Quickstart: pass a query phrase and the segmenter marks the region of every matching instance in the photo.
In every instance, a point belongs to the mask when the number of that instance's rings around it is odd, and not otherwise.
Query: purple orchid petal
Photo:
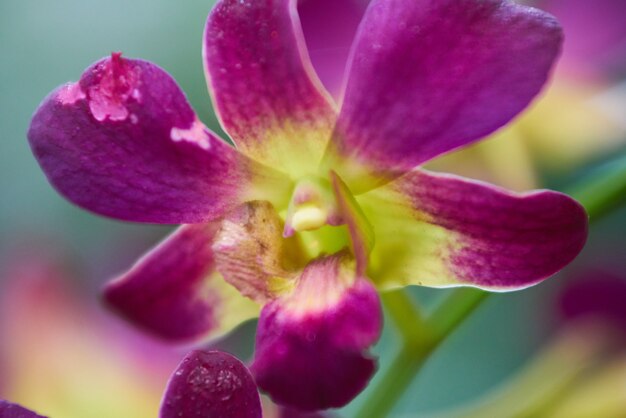
[[[255,359],[252,368],[257,384],[278,403],[304,410],[315,410],[343,406],[363,390],[376,368],[376,362],[366,351],[379,337],[382,324],[381,307],[376,291],[366,278],[354,278],[354,266],[348,266],[345,255],[337,254],[312,261],[303,271],[294,292],[267,304],[262,310],[257,331]]]
[[[353,51],[346,93],[327,161],[356,193],[373,187],[379,182],[395,177],[438,155],[470,143],[500,128],[523,109],[543,86],[561,45],[562,35],[559,25],[551,16],[537,10],[515,4],[507,0],[374,0],[368,9],[359,30]]]
[[[16,404],[10,403],[4,400],[0,400],[0,418],[46,418],[33,412]]]
[[[161,223],[193,223],[217,218],[233,205],[245,200],[244,195],[258,174],[260,179],[277,174],[252,162],[218,138],[199,122],[184,95],[171,77],[152,63],[122,58],[117,53],[90,66],[79,82],[60,87],[45,99],[33,117],[28,134],[33,151],[51,183],[67,198],[80,206],[100,214],[124,220]]]
[[[215,224],[184,225],[137,263],[130,271],[108,284],[105,290],[105,301],[127,319],[161,338],[174,341],[184,341],[223,334],[242,322],[257,315],[259,308],[252,302],[243,297],[214,271],[215,265],[213,252],[211,248],[217,227]]]
[[[297,15],[296,0],[265,0],[261,1],[219,0],[209,16],[205,31],[204,55],[207,79],[217,112],[224,128],[241,150],[259,160],[283,169],[292,166],[296,169],[302,164],[315,168],[330,137],[336,116],[332,101],[315,75],[307,54]],[[292,164],[295,155],[307,156],[298,164]]]
[[[583,247],[587,236],[587,215],[581,205],[566,195],[550,191],[540,191],[517,194],[486,184],[449,175],[439,175],[420,170],[415,170],[386,185],[362,196],[360,203],[377,227],[377,241],[371,256],[369,276],[382,287],[393,287],[411,284],[439,287],[467,285],[499,291],[519,289],[535,284],[557,272],[574,259]]]
[[[199,351],[194,351],[187,355],[169,381],[160,410],[159,418],[261,418],[262,414],[260,398],[252,376],[244,364],[230,354],[216,351],[207,352]]]
[[[595,0],[591,3],[587,0],[545,0],[539,2],[539,6],[556,16],[563,26],[565,37],[563,56],[558,67],[569,74],[588,77],[601,76],[626,70],[626,26],[624,22],[626,17],[626,2],[622,0]]]
[[[590,318],[608,325],[612,325],[614,330],[619,331],[622,337],[626,337],[626,280],[612,274],[601,271],[594,271],[586,274],[578,280],[568,283],[560,296],[559,304],[563,317],[569,321]]]
[[[367,7],[368,2],[364,0],[299,0],[298,9],[304,35],[312,63],[318,75],[326,88],[335,98],[339,97],[349,53],[359,24]]]

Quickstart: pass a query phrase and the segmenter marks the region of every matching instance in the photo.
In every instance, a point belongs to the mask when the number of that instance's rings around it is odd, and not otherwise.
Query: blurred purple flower
[[[50,255],[58,249],[41,245],[39,236],[38,244],[25,249],[10,249],[0,264],[0,397],[21,403],[53,417],[84,418],[88,406],[90,418],[152,418],[156,415],[163,387],[171,370],[180,359],[180,354],[128,329],[89,301],[89,295],[61,261],[61,257]]]
[[[626,276],[602,270],[592,269],[582,271],[575,277],[570,278],[558,294],[557,305],[562,323],[562,329],[556,343],[561,341],[564,348],[561,352],[561,369],[565,375],[572,375],[549,410],[551,418],[590,417],[615,417],[622,416],[626,410],[626,398],[624,390],[626,379]],[[576,352],[581,353],[577,358],[571,355]],[[534,390],[542,390],[540,385]],[[547,377],[548,381],[555,377]]]
[[[560,315],[568,324],[577,321],[592,322],[606,329],[612,337],[620,338],[622,342],[626,342],[626,280],[613,274],[600,270],[586,272],[583,276],[569,281],[559,295],[558,304]]]
[[[551,339],[506,381],[498,385],[482,397],[469,403],[434,415],[438,417],[471,418],[498,417],[584,418],[599,417],[622,417],[626,408],[626,394],[624,390],[626,379],[626,277],[596,270],[582,270],[577,276],[569,278],[549,301],[550,312],[544,312],[545,319],[553,317],[557,308],[559,322]]]
[[[592,2],[585,0],[538,0],[538,6],[556,16],[562,25],[565,33],[564,51],[558,69],[568,76],[599,80],[625,75],[626,67],[626,3],[622,0],[596,0]]]
[[[343,406],[363,389],[377,366],[367,350],[378,340],[383,320],[376,290],[416,284],[436,287],[473,286],[498,291],[525,288],[553,275],[576,256],[586,240],[587,219],[581,205],[564,195],[549,191],[518,194],[460,178],[430,173],[417,167],[435,156],[472,143],[504,125],[528,104],[544,84],[561,45],[562,33],[556,20],[542,12],[502,0],[374,0],[366,11],[353,44],[341,106],[337,106],[312,70],[294,0],[220,0],[209,16],[205,30],[203,54],[207,80],[220,121],[238,148],[232,148],[201,124],[173,79],[154,64],[113,55],[92,65],[78,82],[62,86],[46,98],[34,116],[28,134],[33,151],[52,184],[71,201],[97,213],[130,221],[186,224],[107,288],[106,300],[128,318],[166,339],[180,341],[223,334],[243,320],[260,315],[253,372],[258,385],[280,403],[309,410]],[[328,35],[347,46],[356,21],[351,19],[344,30]]]
[[[16,404],[13,404],[3,400],[0,400],[0,418],[46,418]]]

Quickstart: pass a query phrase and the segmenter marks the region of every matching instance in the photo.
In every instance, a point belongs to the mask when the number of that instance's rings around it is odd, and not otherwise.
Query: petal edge
[[[472,286],[495,291],[515,290],[531,286],[556,273],[575,258],[582,249],[586,240],[588,221],[584,208],[570,197],[560,193],[546,190],[526,193],[513,193],[484,183],[450,175],[438,175],[422,170],[414,170],[383,187],[363,195],[360,202],[377,228],[377,244],[372,253],[372,267],[368,273],[378,285],[384,288],[415,284],[437,287]],[[399,242],[405,243],[406,248],[400,249]]]

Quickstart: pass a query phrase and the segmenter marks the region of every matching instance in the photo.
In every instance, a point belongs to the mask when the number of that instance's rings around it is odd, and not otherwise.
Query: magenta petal
[[[446,264],[445,274],[454,278],[440,284],[447,285],[471,285],[492,290],[509,290],[533,285],[557,272],[573,260],[584,246],[587,236],[588,216],[580,204],[566,195],[551,191],[539,191],[517,194],[486,184],[449,175],[438,175],[419,170],[414,170],[379,190],[374,190],[372,194],[381,193],[386,203],[393,206],[394,193],[410,205],[413,219],[408,222],[428,224],[440,229],[439,233],[432,233],[431,242],[424,241],[424,237],[416,236],[413,244],[408,243],[407,252],[420,254],[421,247],[433,247],[438,257]],[[413,282],[423,281],[428,283],[429,277],[413,277]],[[409,266],[412,261],[419,263],[419,256],[414,260],[405,260],[404,264]],[[390,231],[379,231],[381,235]],[[379,255],[384,261],[386,255]]]
[[[341,257],[336,255],[315,260],[304,270],[294,293],[269,303],[263,309],[258,323],[255,357],[252,370],[259,387],[270,395],[275,402],[304,410],[315,410],[343,406],[363,390],[376,368],[376,362],[366,351],[378,339],[382,325],[381,309],[377,293],[371,283],[366,278],[358,278],[347,285],[346,275],[355,273],[343,270]]]
[[[156,65],[145,61],[125,59],[114,53],[111,58],[103,59],[87,69],[79,82],[60,87],[45,99],[33,117],[28,134],[33,151],[51,183],[67,198],[80,206],[100,214],[124,220],[161,223],[192,223],[217,218],[233,205],[239,203],[252,180],[252,171],[258,167],[210,132],[199,122],[184,95],[171,77]]]
[[[362,18],[368,3],[364,0],[299,0],[298,5],[298,10],[310,58],[317,73],[326,88],[335,98],[339,97],[349,53],[359,24]]]
[[[386,177],[394,177],[440,154],[470,143],[501,127],[522,110],[543,86],[561,45],[562,35],[559,25],[550,15],[506,0],[373,0],[360,27],[354,47],[346,92],[334,138],[336,155],[348,158],[361,169],[355,172],[348,166],[336,170],[352,189],[363,173]]]
[[[31,411],[16,404],[13,404],[3,400],[0,400],[0,418],[45,418]]]
[[[244,304],[229,317],[226,311],[233,298],[243,299],[239,303],[247,302],[214,271],[215,264],[211,247],[216,229],[216,225],[210,224],[183,226],[137,263],[131,270],[106,286],[104,295],[107,303],[124,317],[150,332],[166,340],[185,341],[223,333],[229,330],[224,321],[228,320],[232,325],[254,316],[255,311],[249,311]]]
[[[315,75],[308,57],[296,10],[296,0],[265,0],[259,1],[219,0],[209,16],[205,31],[204,54],[208,85],[221,122],[240,150],[266,163],[280,164],[279,169],[290,163],[283,159],[294,157],[281,155],[294,148],[317,164],[330,137],[336,114],[332,101]]]
[[[186,356],[170,379],[162,403],[159,418],[262,418],[260,398],[255,383],[249,371],[241,361],[229,354],[216,351],[194,351]]]

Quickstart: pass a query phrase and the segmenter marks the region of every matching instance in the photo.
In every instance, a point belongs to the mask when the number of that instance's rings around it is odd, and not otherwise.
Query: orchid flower
[[[10,403],[4,400],[0,400],[0,418],[45,418],[17,404]]]
[[[353,44],[340,100],[335,102],[314,73],[301,30],[295,0],[219,0],[207,19],[202,53],[209,90],[222,126],[237,147],[232,147],[201,123],[171,77],[154,64],[113,54],[89,67],[78,82],[66,84],[52,92],[35,112],[28,135],[34,153],[53,186],[72,202],[96,213],[123,220],[184,225],[106,288],[106,301],[127,318],[167,340],[184,341],[220,336],[248,318],[259,316],[253,372],[257,384],[278,403],[310,411],[345,405],[363,389],[377,366],[368,350],[379,338],[383,318],[377,291],[412,285],[439,287],[472,286],[498,292],[530,287],[557,272],[577,255],[586,240],[587,216],[577,201],[551,190],[517,194],[482,183],[423,170],[419,166],[433,157],[474,142],[504,125],[522,110],[543,87],[563,39],[558,22],[543,12],[504,0],[373,0],[366,11]]]

